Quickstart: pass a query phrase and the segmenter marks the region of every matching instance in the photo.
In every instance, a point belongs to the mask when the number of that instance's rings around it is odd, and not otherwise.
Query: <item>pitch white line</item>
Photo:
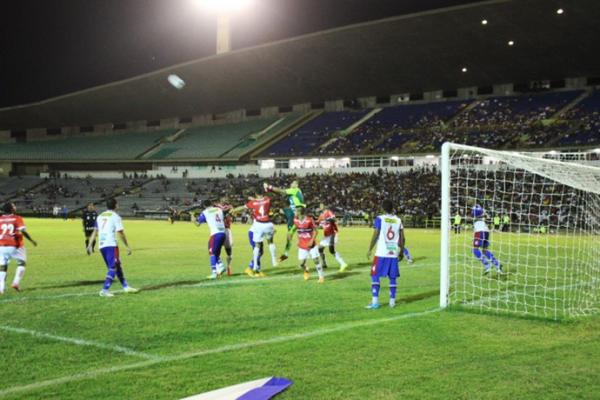
[[[73,375],[38,382],[27,385],[13,387],[6,389],[0,391],[0,397],[6,396],[12,394],[25,392],[72,382],[95,378],[104,375],[146,367],[168,362],[174,362],[215,354],[280,343],[309,338],[352,329],[418,317],[438,312],[442,309],[436,308],[420,312],[406,313],[391,317],[344,323],[329,327],[322,328],[307,332],[297,334],[277,336],[268,339],[223,346],[215,348],[179,354],[180,355],[170,356],[119,366],[97,369]]]
[[[122,353],[131,356],[143,358],[149,360],[161,360],[162,357],[152,355],[140,352],[124,347],[116,345],[112,345],[99,342],[82,339],[66,337],[38,331],[22,328],[14,327],[6,325],[0,325],[0,330],[15,333],[26,334],[34,337],[64,342],[81,346],[87,346]]]

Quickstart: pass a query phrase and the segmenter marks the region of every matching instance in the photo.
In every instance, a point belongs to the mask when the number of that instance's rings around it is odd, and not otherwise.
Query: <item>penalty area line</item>
[[[114,345],[88,340],[63,336],[22,328],[15,327],[7,325],[0,325],[0,330],[7,332],[24,334],[39,338],[68,343],[80,346],[93,347],[105,350],[108,350],[132,356],[143,358],[149,360],[161,360],[162,357],[152,355],[141,352],[122,346]]]
[[[169,362],[174,362],[216,354],[240,350],[310,338],[343,331],[385,323],[424,316],[441,311],[440,307],[419,312],[404,313],[396,316],[344,323],[318,329],[308,332],[296,334],[276,336],[267,339],[222,346],[211,349],[202,350],[190,352],[124,365],[97,369],[77,374],[41,381],[26,385],[8,388],[0,391],[0,397],[17,393],[21,393],[58,385],[95,378],[108,374],[148,367]]]

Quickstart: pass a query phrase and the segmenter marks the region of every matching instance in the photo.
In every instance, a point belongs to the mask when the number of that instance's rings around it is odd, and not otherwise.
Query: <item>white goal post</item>
[[[565,162],[527,153],[493,150],[444,142],[441,160],[441,217],[440,304],[442,308],[455,305],[472,309],[556,319],[568,318],[596,313],[600,302],[600,168],[575,162]],[[475,230],[489,233],[478,233],[475,239]]]

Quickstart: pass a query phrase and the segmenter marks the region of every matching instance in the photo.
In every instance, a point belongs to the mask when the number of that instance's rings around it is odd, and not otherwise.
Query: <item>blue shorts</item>
[[[375,256],[371,270],[371,276],[383,277],[396,278],[400,276],[399,265],[397,257],[379,257]]]
[[[208,250],[210,255],[214,255],[218,257],[220,257],[221,250],[225,242],[226,236],[225,232],[220,232],[211,236],[209,240],[208,246]]]
[[[102,247],[100,251],[107,267],[112,270],[116,266],[120,265],[119,251],[119,247]]]
[[[473,245],[474,248],[478,248],[480,247],[485,249],[489,247],[490,243],[490,232],[486,232],[483,231],[479,232],[475,232],[474,236]]]

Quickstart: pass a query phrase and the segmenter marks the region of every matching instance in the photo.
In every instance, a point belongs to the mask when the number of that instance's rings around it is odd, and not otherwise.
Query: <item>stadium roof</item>
[[[0,109],[0,129],[15,129],[86,125],[180,117],[307,102],[318,103],[329,100],[489,85],[493,83],[526,82],[531,80],[600,75],[600,59],[597,42],[600,35],[600,2],[596,0],[493,0],[402,16],[339,28],[196,60],[144,75],[27,105]],[[179,91],[170,86],[166,78],[172,72],[186,80],[186,87]],[[564,8],[564,14],[555,13],[560,6]]]

